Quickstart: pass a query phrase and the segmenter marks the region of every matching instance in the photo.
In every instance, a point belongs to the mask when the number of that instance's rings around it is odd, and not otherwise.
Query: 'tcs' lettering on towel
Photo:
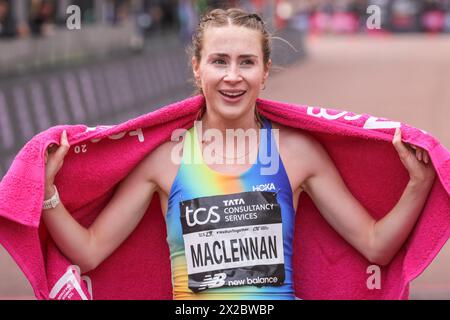
[[[145,141],[145,140],[142,129],[138,127],[138,129],[128,132],[124,131],[119,133],[107,136],[108,139],[115,140],[119,140],[125,137],[127,133],[131,137],[135,136],[138,138],[138,142],[141,143]],[[81,145],[77,145],[73,146],[73,149],[76,154],[85,153],[88,151],[87,144],[83,144]],[[108,129],[114,126],[98,126],[93,128],[91,127],[87,127],[85,132],[98,131],[100,131]],[[96,138],[89,140],[93,143],[97,143],[103,139],[104,138]]]

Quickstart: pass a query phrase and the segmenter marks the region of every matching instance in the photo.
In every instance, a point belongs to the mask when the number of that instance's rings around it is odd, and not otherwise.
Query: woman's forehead
[[[236,26],[228,26],[224,27],[208,27],[205,31],[203,41],[203,46],[204,54],[208,55],[215,53],[225,53],[229,55],[237,55],[250,54],[260,56],[262,55],[262,40],[260,32],[246,27]]]

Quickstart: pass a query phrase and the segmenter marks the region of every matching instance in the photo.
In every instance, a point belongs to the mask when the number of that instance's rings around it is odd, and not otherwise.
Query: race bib
[[[253,191],[233,194],[197,198],[180,202],[180,212],[188,274],[188,286],[195,293],[209,288],[228,287],[247,285],[266,286],[279,286],[283,284],[285,277],[281,210],[276,198],[276,193],[268,192]]]

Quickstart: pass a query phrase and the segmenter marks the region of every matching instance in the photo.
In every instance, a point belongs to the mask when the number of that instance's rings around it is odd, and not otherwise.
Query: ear
[[[263,81],[266,81],[269,75],[269,72],[272,65],[272,61],[270,58],[269,60],[265,67],[263,79],[265,80]]]
[[[198,80],[200,79],[200,74],[199,70],[200,64],[197,60],[195,56],[193,56],[191,60],[193,72],[195,79]]]

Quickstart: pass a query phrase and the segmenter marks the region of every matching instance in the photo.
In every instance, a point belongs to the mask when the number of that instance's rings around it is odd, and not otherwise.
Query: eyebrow
[[[259,56],[252,54],[243,54],[238,56],[241,58],[256,58]],[[225,53],[214,53],[209,55],[211,56],[228,57],[229,57],[229,55]]]

